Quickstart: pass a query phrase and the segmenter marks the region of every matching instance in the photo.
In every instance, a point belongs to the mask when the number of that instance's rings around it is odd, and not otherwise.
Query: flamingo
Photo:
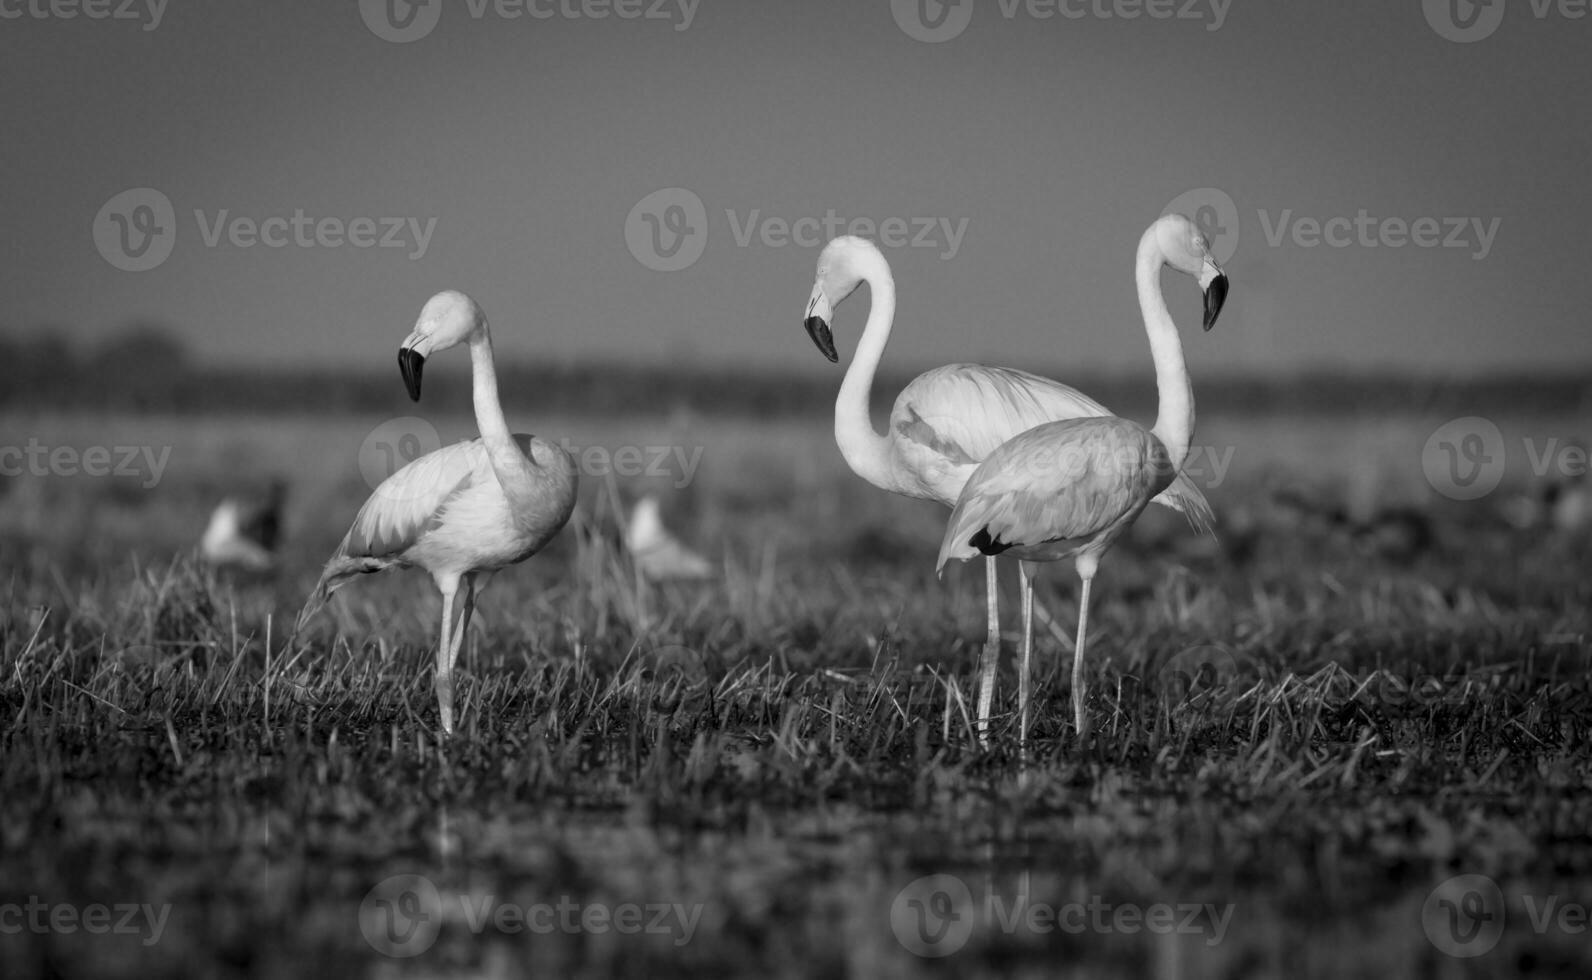
[[[803,325],[820,351],[832,362],[839,361],[831,332],[832,311],[863,282],[870,284],[871,304],[867,322],[836,399],[835,439],[845,460],[857,476],[886,491],[954,506],[973,471],[995,449],[1024,430],[1055,420],[1113,417],[1106,407],[1067,385],[1019,370],[962,363],[935,368],[918,376],[897,395],[885,435],[874,430],[869,411],[871,385],[893,328],[896,289],[888,263],[871,240],[845,235],[830,242],[821,254]],[[987,631],[979,672],[978,727],[981,742],[987,738],[1000,646],[996,563],[993,555],[986,559]],[[1169,486],[1159,487],[1156,502],[1182,512],[1198,531],[1209,531],[1213,515],[1202,493],[1185,475],[1177,473]]]
[[[1022,432],[992,451],[968,478],[955,505],[939,550],[938,571],[950,560],[1007,553],[1019,559],[1024,628],[1019,698],[1019,743],[1026,745],[1031,681],[1033,581],[1037,563],[1073,558],[1081,581],[1078,629],[1073,653],[1072,690],[1078,737],[1085,736],[1083,673],[1090,587],[1101,557],[1153,499],[1173,485],[1187,455],[1194,423],[1193,395],[1178,332],[1161,294],[1160,271],[1166,265],[1196,278],[1204,294],[1204,329],[1215,324],[1228,290],[1228,279],[1211,255],[1208,243],[1189,219],[1176,214],[1160,217],[1143,235],[1137,252],[1136,277],[1140,305],[1156,369],[1159,411],[1152,429],[1117,417],[1076,418],[1044,423]]]
[[[642,575],[650,581],[685,580],[702,580],[712,578],[713,568],[709,561],[682,544],[662,523],[658,497],[650,494],[637,500],[625,528],[624,545]]]
[[[259,496],[235,495],[223,499],[213,511],[200,542],[200,556],[206,563],[218,568],[235,568],[250,572],[268,572],[275,567],[277,546],[280,533],[281,514],[286,494],[286,484],[277,478],[271,482],[266,492]]]
[[[481,438],[451,445],[417,458],[385,479],[359,510],[353,525],[327,564],[296,625],[295,635],[334,593],[355,576],[395,567],[421,567],[431,575],[443,601],[435,680],[442,729],[451,736],[454,725],[453,671],[477,598],[492,573],[535,555],[567,522],[575,505],[577,482],[574,461],[563,448],[530,435],[510,434],[499,400],[487,319],[478,305],[462,292],[444,291],[426,302],[416,325],[399,349],[398,362],[409,396],[418,403],[425,358],[460,344],[468,344],[472,363],[474,411]],[[457,626],[450,629],[454,603],[462,582],[465,597]]]

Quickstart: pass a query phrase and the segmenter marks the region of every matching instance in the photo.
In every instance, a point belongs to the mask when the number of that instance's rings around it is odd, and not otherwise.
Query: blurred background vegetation
[[[215,364],[198,359],[168,324],[136,320],[108,339],[93,346],[74,344],[60,325],[0,326],[0,362],[8,366],[6,385],[0,386],[0,408],[179,413],[238,412],[378,412],[403,399],[395,365],[351,372],[314,366]],[[823,372],[821,363],[788,369],[659,367],[623,362],[527,363],[506,359],[497,364],[503,398],[508,410],[623,416],[660,410],[768,417],[825,413],[831,408],[843,368]],[[1326,371],[1273,375],[1249,374],[1195,378],[1201,412],[1244,414],[1340,413],[1345,412],[1463,414],[1592,412],[1592,380],[1583,371],[1462,377],[1418,376],[1373,370],[1357,373]],[[1126,416],[1154,415],[1154,377],[1147,369],[1126,374],[1080,374],[1061,363],[1026,366],[1037,373],[1063,380]],[[885,411],[901,388],[927,365],[885,365],[873,388],[878,410]],[[469,412],[470,386],[451,383],[427,386],[427,411]],[[428,377],[465,374],[465,361],[462,357],[428,367]]]

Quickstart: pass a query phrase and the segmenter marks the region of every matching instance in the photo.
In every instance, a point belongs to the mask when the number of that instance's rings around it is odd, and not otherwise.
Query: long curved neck
[[[1165,304],[1160,283],[1160,272],[1165,260],[1153,231],[1146,234],[1141,242],[1137,258],[1136,280],[1139,299],[1156,371],[1159,404],[1158,415],[1152,431],[1166,448],[1175,471],[1180,470],[1187,456],[1194,425],[1194,406],[1192,390],[1184,359],[1179,333]]]
[[[868,270],[862,277],[870,286],[871,306],[866,325],[837,397],[835,416],[835,438],[844,458],[857,475],[882,489],[895,489],[890,439],[874,430],[870,414],[871,386],[892,330],[896,301],[893,279],[887,267]]]
[[[509,492],[527,480],[532,463],[513,440],[501,406],[489,333],[484,326],[469,342],[472,370],[472,389],[474,412],[483,443],[487,448],[492,466],[501,486]]]

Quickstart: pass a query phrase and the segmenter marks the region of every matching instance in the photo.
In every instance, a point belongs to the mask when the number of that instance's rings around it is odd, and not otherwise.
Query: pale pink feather
[[[1071,419],[1116,418],[1105,406],[1070,386],[1021,370],[972,364],[954,364],[930,370],[914,379],[897,397],[890,422],[895,447],[907,470],[918,475],[920,495],[954,506],[973,471],[995,450],[1023,432],[1046,423]],[[1180,472],[1153,501],[1181,512],[1197,531],[1210,534],[1215,518],[1205,496],[1187,475]]]

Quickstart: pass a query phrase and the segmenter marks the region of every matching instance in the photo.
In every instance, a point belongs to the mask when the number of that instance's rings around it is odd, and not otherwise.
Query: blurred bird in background
[[[1579,532],[1592,527],[1592,470],[1578,474],[1556,473],[1534,480],[1526,489],[1507,498],[1499,507],[1500,515],[1506,523],[1520,531],[1535,531],[1548,530],[1569,533]],[[1569,447],[1585,453],[1584,443],[1575,440]]]
[[[713,577],[713,567],[709,561],[680,542],[663,524],[659,500],[655,495],[649,494],[636,501],[626,526],[623,540],[625,548],[643,577],[653,582],[674,581],[702,581]]]
[[[262,493],[232,495],[223,499],[213,511],[200,542],[200,555],[203,561],[216,568],[262,573],[275,570],[287,489],[286,482],[276,477]]]

